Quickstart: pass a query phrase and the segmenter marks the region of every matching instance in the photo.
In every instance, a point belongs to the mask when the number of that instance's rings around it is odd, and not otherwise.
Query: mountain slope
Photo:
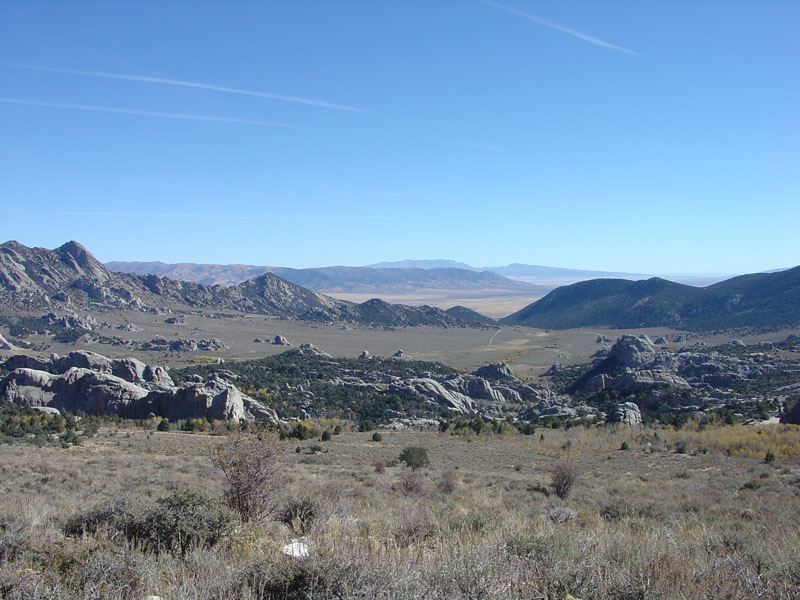
[[[389,304],[381,301],[369,301],[359,305],[329,297],[285,280],[272,273],[267,273],[230,287],[174,280],[164,277],[111,272],[77,242],[70,242],[54,250],[28,247],[13,241],[0,245],[0,308],[4,310],[73,310],[78,307],[89,307],[108,310],[123,309],[156,312],[166,308],[203,308],[215,310],[232,310],[290,318],[328,322],[341,320],[370,325],[387,326],[410,325],[451,326],[474,326],[474,315],[466,320],[426,306],[416,307]]]
[[[501,320],[504,324],[518,324],[542,328],[559,329],[592,326],[607,326],[623,328],[665,326],[695,330],[701,330],[747,326],[792,326],[800,323],[800,266],[777,273],[761,273],[737,277],[703,288],[692,287],[657,278],[640,281],[613,279],[597,279],[560,287],[519,311]]]

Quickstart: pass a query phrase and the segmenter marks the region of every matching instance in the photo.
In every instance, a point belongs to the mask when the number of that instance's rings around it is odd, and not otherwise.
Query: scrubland
[[[106,426],[81,445],[64,448],[17,442],[0,446],[0,598],[142,598],[153,594],[165,599],[302,598],[514,598],[526,599],[603,598],[800,598],[800,427],[783,425],[694,427],[677,431],[669,427],[623,426],[561,430],[539,429],[533,434],[476,435],[472,432],[382,432],[378,443],[369,432],[343,431],[327,440],[287,440],[281,462],[285,486],[278,495],[273,519],[242,523],[217,502],[227,487],[222,472],[211,464],[209,446],[226,442],[225,436],[156,431],[137,425]],[[156,501],[187,490],[199,491],[225,523],[213,536],[196,526],[186,547],[157,547],[117,526],[77,532],[68,525],[98,507],[149,506],[154,520],[171,518]],[[569,496],[563,500],[552,494],[550,468],[565,460],[580,473]],[[431,465],[412,472],[396,459],[407,445],[426,448]],[[310,554],[304,558],[289,557],[280,550],[294,539],[305,539]],[[764,462],[768,451],[776,460]],[[180,513],[190,521],[196,514]]]

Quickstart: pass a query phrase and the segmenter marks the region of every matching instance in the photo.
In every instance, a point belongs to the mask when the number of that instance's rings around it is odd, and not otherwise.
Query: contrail
[[[373,112],[366,109],[312,99],[262,92],[203,83],[148,76],[130,75],[41,66],[9,63],[0,63],[6,66],[30,70],[35,70],[110,79],[133,81],[209,90],[232,94],[258,97],[346,111],[368,113]]]
[[[568,34],[593,44],[618,51],[638,56],[642,55],[635,51],[606,42],[602,40],[583,33],[552,22],[515,8],[511,7],[489,0],[479,0],[483,3],[516,15],[538,23],[548,27]]]
[[[129,109],[101,106],[43,102],[0,97],[0,102],[14,104],[93,111],[127,114],[150,117],[219,122],[223,122],[285,128],[298,128],[297,126],[289,124],[232,118],[226,117],[157,112],[135,109]]]

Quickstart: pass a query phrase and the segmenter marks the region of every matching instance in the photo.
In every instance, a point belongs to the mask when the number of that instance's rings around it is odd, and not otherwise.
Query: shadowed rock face
[[[46,407],[73,412],[81,411],[99,415],[118,415],[125,418],[142,419],[152,414],[174,420],[193,418],[240,421],[244,419],[266,420],[275,423],[279,422],[275,412],[242,393],[234,386],[221,378],[214,378],[206,383],[191,382],[177,388],[163,367],[147,365],[133,358],[111,360],[93,352],[82,351],[70,353],[66,358],[53,355],[49,360],[35,359],[22,355],[12,356],[3,365],[11,371],[0,383],[0,398],[33,407]]]

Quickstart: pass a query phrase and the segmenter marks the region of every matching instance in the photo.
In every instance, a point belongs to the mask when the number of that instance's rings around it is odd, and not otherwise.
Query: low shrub
[[[458,488],[458,475],[453,469],[447,469],[441,476],[437,484],[438,489],[443,493],[448,494],[452,493]]]
[[[565,499],[570,495],[572,487],[577,480],[579,473],[577,466],[567,461],[554,464],[550,469],[551,479],[551,486],[554,494],[561,499]]]
[[[305,534],[315,521],[319,513],[319,505],[317,501],[309,497],[289,500],[285,505],[278,510],[276,514],[276,519],[292,528],[293,531],[298,534]]]
[[[424,479],[422,475],[412,470],[404,473],[401,477],[400,489],[406,494],[420,494],[424,492],[425,484]]]
[[[63,526],[63,531],[67,536],[92,535],[104,532],[111,537],[121,537],[154,553],[166,552],[185,555],[188,550],[196,547],[211,548],[229,531],[233,520],[232,513],[223,506],[221,502],[202,493],[193,491],[179,491],[157,501],[154,505],[123,498],[95,507],[84,513],[71,516]]]

